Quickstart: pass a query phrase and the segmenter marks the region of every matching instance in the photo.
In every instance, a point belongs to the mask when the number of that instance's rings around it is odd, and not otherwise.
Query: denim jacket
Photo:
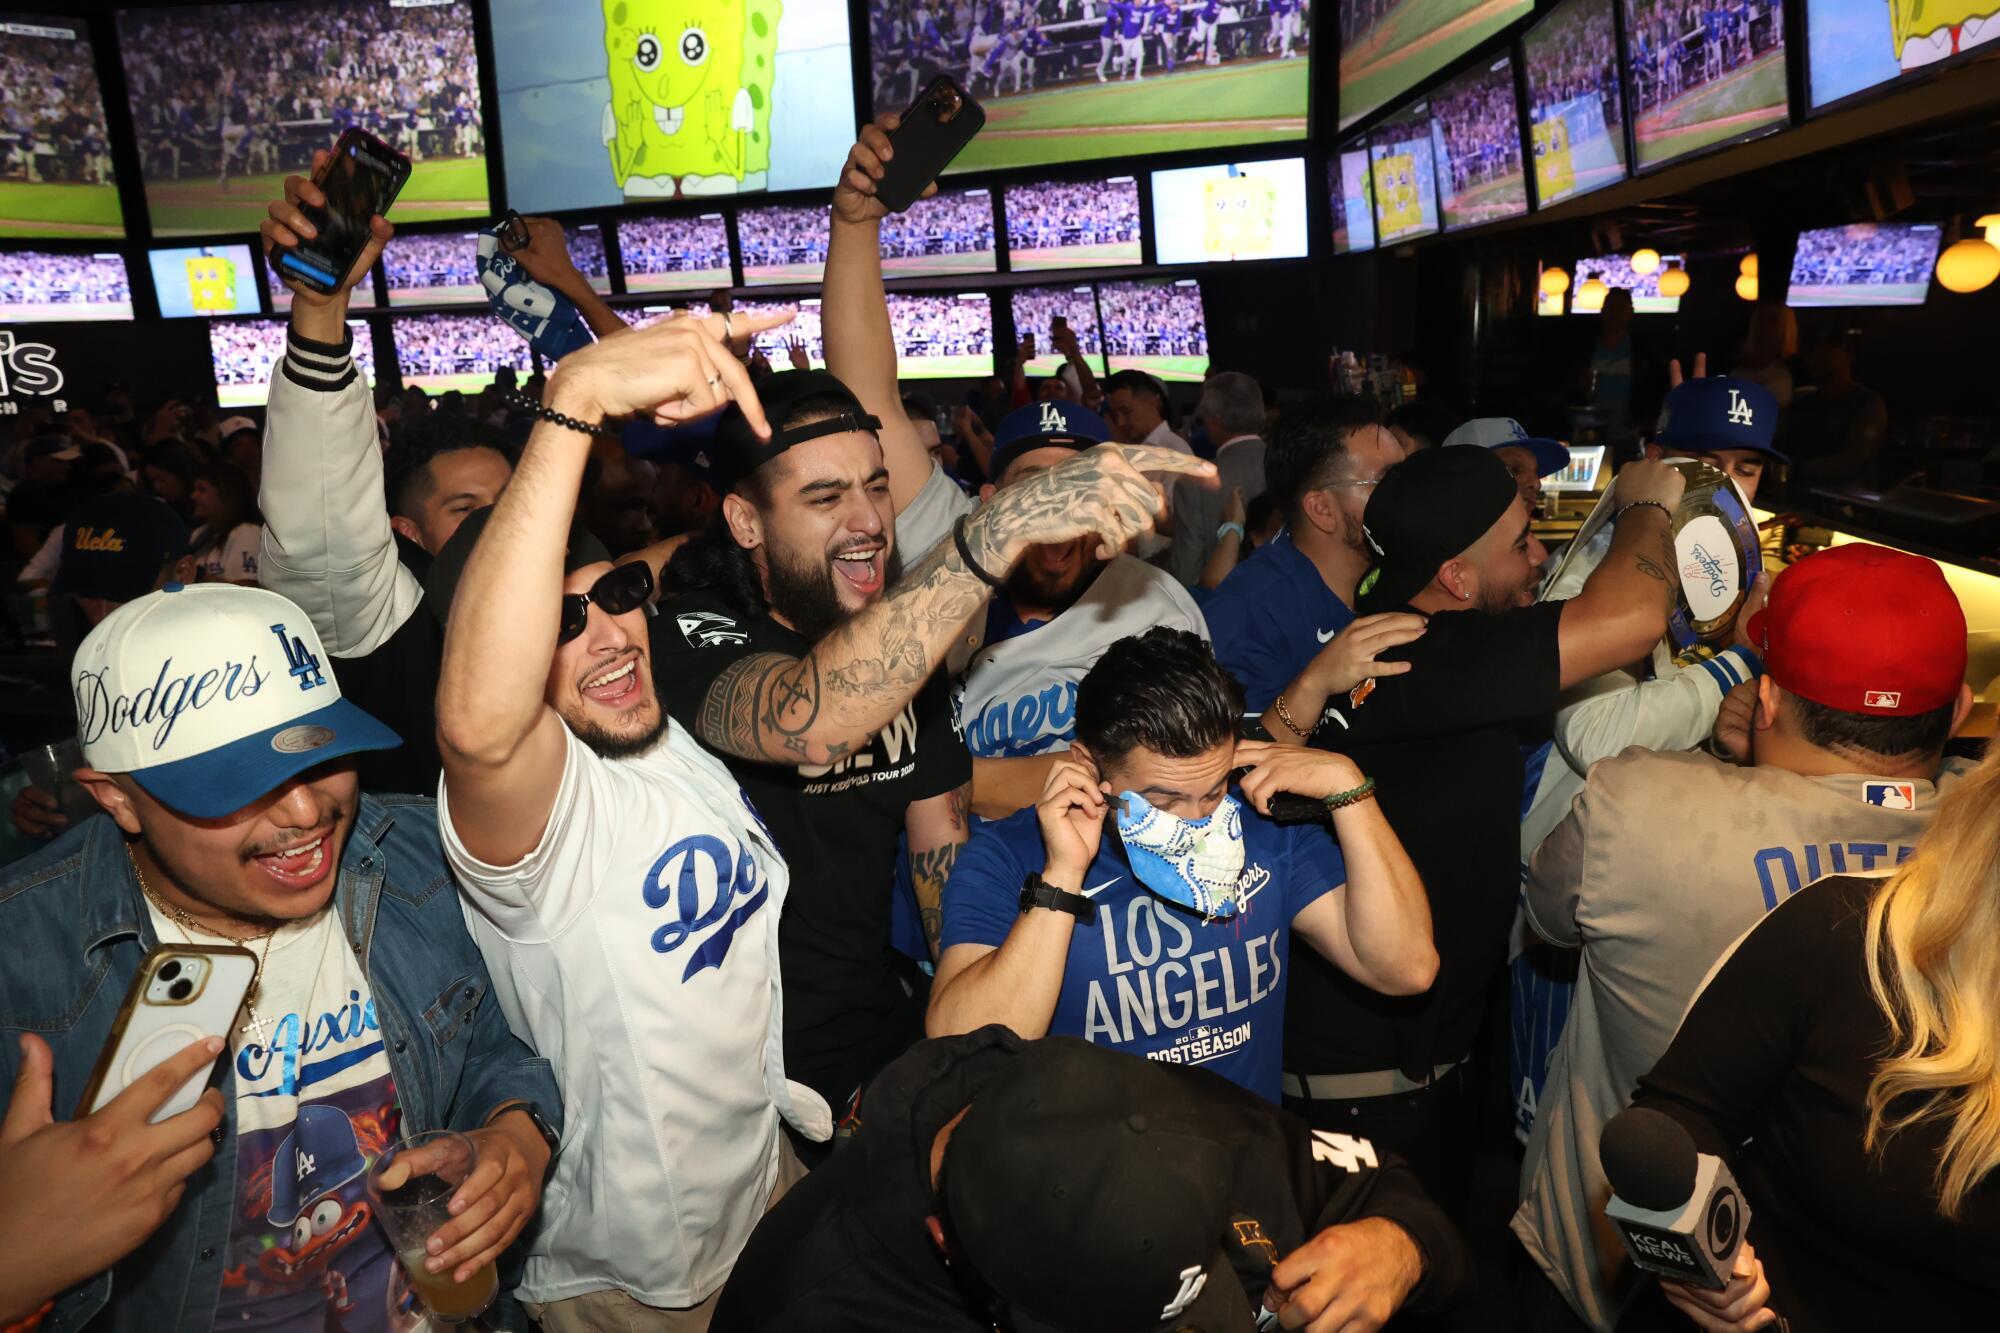
[[[344,850],[333,905],[344,934],[369,979],[406,1131],[477,1128],[502,1102],[533,1101],[554,1124],[562,1102],[550,1066],[512,1035],[490,994],[487,969],[466,931],[456,888],[443,859],[433,802],[415,796],[362,797]],[[0,1068],[0,1086],[11,1086],[19,1061],[19,1033],[32,1032],[49,1042],[54,1054],[55,1115],[70,1118],[139,965],[156,939],[118,826],[105,814],[87,819],[45,849],[0,872]],[[236,1146],[233,1064],[225,1058],[220,1086],[228,1107],[213,1159],[193,1174],[174,1213],[138,1250],[111,1268],[59,1295],[42,1333],[77,1329],[206,1330],[214,1325],[235,1198]],[[503,1327],[526,1328],[519,1306],[506,1298],[487,1317]],[[518,1245],[501,1266],[501,1290],[511,1293],[518,1279]]]

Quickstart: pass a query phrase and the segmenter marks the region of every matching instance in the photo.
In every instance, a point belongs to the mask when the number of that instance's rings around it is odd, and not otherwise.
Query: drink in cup
[[[410,1136],[389,1148],[369,1170],[367,1189],[414,1291],[432,1317],[445,1323],[471,1319],[488,1308],[497,1295],[497,1274],[492,1263],[485,1264],[463,1283],[454,1280],[455,1265],[435,1274],[427,1270],[427,1241],[450,1219],[449,1202],[477,1165],[477,1148],[469,1138],[453,1131],[433,1131]]]

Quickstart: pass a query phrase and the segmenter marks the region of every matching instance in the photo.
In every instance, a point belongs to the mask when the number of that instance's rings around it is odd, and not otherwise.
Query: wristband
[[[1019,911],[1025,914],[1036,907],[1070,913],[1082,925],[1094,924],[1097,906],[1089,897],[1051,886],[1037,873],[1030,873],[1025,879],[1019,903]]]
[[[592,425],[545,406],[523,393],[514,392],[506,395],[506,399],[512,406],[529,413],[540,419],[576,432],[602,438],[619,438],[619,432],[602,424]]]
[[[1232,532],[1240,542],[1247,539],[1246,527],[1242,523],[1232,521],[1221,523],[1216,532],[1216,537],[1218,541]]]
[[[1323,798],[1328,810],[1338,810],[1372,798],[1375,791],[1376,784],[1374,778],[1368,777],[1358,787]]]
[[[1633,509],[1650,506],[1657,508],[1671,520],[1674,516],[1674,510],[1663,502],[1648,499],[1633,502],[1622,506],[1614,512],[1613,520],[1614,524],[1627,512]]]
[[[994,577],[979,565],[971,554],[965,533],[971,514],[960,515],[953,526],[952,532],[957,553],[968,570],[983,583],[994,590],[1004,590],[1005,581]]]

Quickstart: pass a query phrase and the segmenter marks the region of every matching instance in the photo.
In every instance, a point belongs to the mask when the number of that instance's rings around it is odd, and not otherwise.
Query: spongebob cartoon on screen
[[[1961,52],[2000,38],[2000,0],[1888,0],[1893,44],[1904,71],[1943,61]]]
[[[650,198],[729,193],[763,188],[770,161],[770,128],[778,28],[783,0],[604,0],[605,39],[610,97],[603,116],[603,134],[613,174],[625,196]]]

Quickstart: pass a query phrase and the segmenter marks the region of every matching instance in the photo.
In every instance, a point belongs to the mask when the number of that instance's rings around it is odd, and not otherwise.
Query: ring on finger
[[[733,330],[731,316],[731,312],[725,311],[722,316],[724,325],[725,335],[725,340],[733,340]],[[711,384],[715,381],[711,380]]]
[[[708,377],[706,382],[709,388],[713,390],[718,386],[722,378],[719,372]]]

